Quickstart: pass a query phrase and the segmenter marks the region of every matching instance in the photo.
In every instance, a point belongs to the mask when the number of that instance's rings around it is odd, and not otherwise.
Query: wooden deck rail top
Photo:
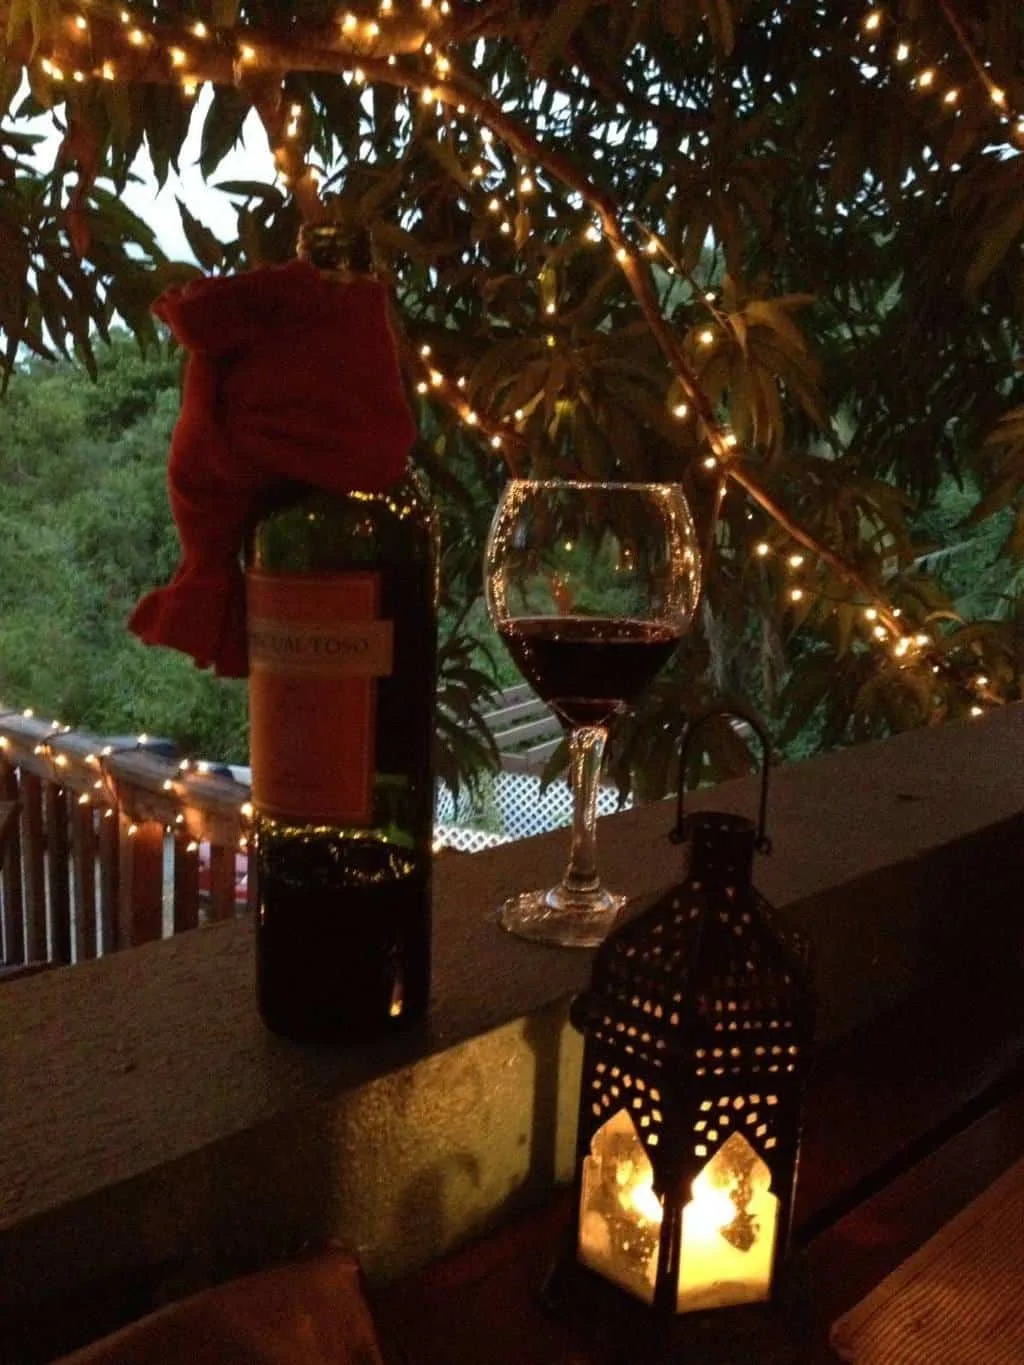
[[[46,960],[64,965],[162,937],[166,908],[175,932],[196,926],[201,919],[224,919],[235,914],[236,854],[245,850],[250,809],[248,787],[151,746],[145,736],[107,741],[23,714],[0,714],[0,803],[15,802],[21,807],[15,837],[8,840],[0,888],[0,960],[6,968]],[[200,856],[208,865],[208,890],[200,897]]]

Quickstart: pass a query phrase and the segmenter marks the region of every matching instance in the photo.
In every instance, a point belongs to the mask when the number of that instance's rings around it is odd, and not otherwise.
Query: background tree
[[[183,269],[162,261],[150,233],[117,200],[143,143],[160,180],[175,166],[191,117],[202,117],[201,164],[211,183],[251,109],[262,118],[280,171],[275,185],[222,184],[237,207],[237,237],[222,243],[186,208],[182,222],[205,270],[233,270],[291,255],[299,220],[326,211],[370,224],[398,293],[406,366],[422,400],[422,460],[478,537],[505,468],[683,480],[702,526],[708,572],[701,626],[634,724],[617,737],[618,774],[654,794],[669,780],[667,730],[710,693],[749,696],[778,719],[785,737],[831,743],[982,710],[1021,691],[1016,560],[1023,547],[1024,418],[1020,374],[1024,221],[1024,17],[1016,0],[856,7],[843,0],[568,0],[388,1],[345,8],[320,3],[61,4],[8,0],[5,149],[0,186],[0,314],[9,369],[21,344],[41,352],[71,349],[87,364],[114,316],[151,341],[148,300]],[[50,104],[65,128],[63,155],[52,176],[32,172],[18,118]],[[973,523],[987,529],[988,598],[956,576],[953,546]],[[453,555],[449,580],[460,626],[478,620],[470,560]],[[711,755],[718,766],[732,758],[725,730]],[[462,701],[482,682],[466,673]]]

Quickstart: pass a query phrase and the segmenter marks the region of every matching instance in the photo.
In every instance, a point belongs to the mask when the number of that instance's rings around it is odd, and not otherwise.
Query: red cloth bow
[[[378,491],[402,476],[415,431],[402,386],[394,342],[387,322],[385,286],[365,278],[342,283],[323,276],[307,262],[293,262],[232,277],[202,280],[165,292],[152,308],[189,352],[180,415],[172,437],[168,476],[171,506],[182,549],[182,560],[170,584],[142,598],[128,624],[144,642],[177,648],[222,675],[240,677],[247,674],[244,585],[239,556],[258,494],[284,480],[294,480],[332,492]]]

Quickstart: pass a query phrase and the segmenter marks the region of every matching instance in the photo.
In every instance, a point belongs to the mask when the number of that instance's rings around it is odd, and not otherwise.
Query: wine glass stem
[[[569,738],[571,782],[573,795],[573,815],[572,836],[569,860],[561,883],[567,891],[577,894],[591,893],[599,888],[600,882],[596,866],[596,819],[598,784],[608,731],[602,726],[573,727]]]

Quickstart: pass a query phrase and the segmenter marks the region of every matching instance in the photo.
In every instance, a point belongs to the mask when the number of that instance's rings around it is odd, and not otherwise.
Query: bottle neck
[[[342,279],[375,274],[371,235],[366,228],[334,223],[304,224],[300,231],[297,252],[299,259],[307,261],[326,274]]]

